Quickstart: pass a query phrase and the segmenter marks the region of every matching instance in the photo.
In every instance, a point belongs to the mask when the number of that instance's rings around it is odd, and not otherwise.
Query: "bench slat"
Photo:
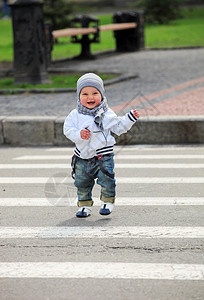
[[[97,29],[95,28],[67,28],[69,29],[65,29],[57,30],[53,31],[52,33],[54,37],[54,38],[70,36],[83,35],[92,33],[96,33]]]
[[[54,38],[70,36],[84,35],[94,33],[98,32],[97,31],[97,29],[92,27],[90,28],[71,28],[56,30],[52,32]],[[116,23],[112,24],[111,24],[99,26],[99,30],[102,31],[111,31],[122,30],[127,29],[134,28],[138,25],[135,23],[120,23],[114,24]]]
[[[100,31],[111,31],[122,30],[127,29],[134,28],[138,25],[135,23],[119,23],[115,24],[115,23],[113,24],[103,25],[99,27],[100,29]]]

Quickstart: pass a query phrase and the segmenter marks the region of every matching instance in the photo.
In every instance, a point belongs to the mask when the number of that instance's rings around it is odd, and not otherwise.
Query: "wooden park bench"
[[[81,16],[83,17],[78,17],[72,20],[71,24],[73,27],[65,29],[55,30],[51,33],[55,39],[62,37],[72,37],[71,42],[76,43],[81,43],[81,53],[77,58],[88,59],[93,58],[90,49],[90,43],[99,43],[99,36],[100,32],[107,31],[113,31],[116,39],[117,51],[127,51],[131,51],[132,40],[133,40],[136,33],[136,29],[138,25],[136,22],[128,22],[116,23],[105,25],[98,26],[99,21],[93,17],[85,16]],[[122,41],[119,35],[119,31],[124,31]],[[89,27],[90,23],[94,23],[94,27]],[[76,23],[78,26],[78,22],[82,27],[76,27]],[[139,50],[138,48],[133,50]],[[118,36],[118,41],[117,39]]]

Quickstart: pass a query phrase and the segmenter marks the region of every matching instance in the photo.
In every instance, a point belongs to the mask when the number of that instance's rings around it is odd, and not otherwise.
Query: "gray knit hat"
[[[80,93],[83,88],[89,86],[95,87],[101,94],[102,96],[102,100],[104,97],[104,93],[105,93],[103,81],[99,76],[93,73],[86,73],[78,79],[77,84],[77,97],[79,100]]]

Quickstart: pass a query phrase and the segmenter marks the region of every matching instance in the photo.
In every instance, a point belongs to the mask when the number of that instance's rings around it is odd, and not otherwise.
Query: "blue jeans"
[[[75,166],[75,179],[74,184],[77,188],[78,202],[78,206],[93,206],[92,194],[92,190],[94,186],[96,177],[97,178],[97,182],[101,187],[101,194],[100,199],[109,202],[114,203],[115,197],[115,178],[112,178],[106,175],[101,171],[97,157],[93,157],[93,158],[85,160],[86,159],[77,158]],[[114,174],[114,162],[113,158],[114,154],[110,154],[108,155],[104,155],[102,159],[103,159],[103,166],[109,173]]]

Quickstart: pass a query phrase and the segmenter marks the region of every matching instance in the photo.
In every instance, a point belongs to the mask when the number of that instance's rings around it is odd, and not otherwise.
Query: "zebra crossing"
[[[85,220],[75,219],[76,203],[76,193],[70,173],[70,161],[73,149],[67,148],[0,148],[0,196],[1,218],[0,237],[2,257],[0,263],[0,280],[3,287],[0,293],[0,299],[130,299],[201,299],[204,292],[204,264],[203,260],[204,222],[204,147],[168,147],[128,146],[115,148],[115,166],[117,185],[117,195],[116,206],[111,216],[103,218],[98,214],[99,204],[99,186],[94,187],[94,205],[93,214]],[[67,291],[66,295],[60,290],[56,291],[51,283],[52,278]],[[75,284],[80,280],[80,287],[74,288],[68,284],[74,280]],[[38,287],[37,296],[31,293],[36,283]],[[86,284],[89,291],[80,298]],[[26,284],[27,279],[32,279],[29,290]],[[107,279],[114,281],[114,287],[109,286]],[[105,295],[102,287],[105,283],[108,288]],[[132,288],[120,289],[125,283]],[[41,278],[47,288],[46,293],[42,286]],[[70,288],[64,286],[63,278]],[[163,289],[168,291],[164,298]],[[173,295],[177,287],[177,296]],[[23,288],[19,282],[24,282]],[[15,294],[10,291],[15,288]]]

